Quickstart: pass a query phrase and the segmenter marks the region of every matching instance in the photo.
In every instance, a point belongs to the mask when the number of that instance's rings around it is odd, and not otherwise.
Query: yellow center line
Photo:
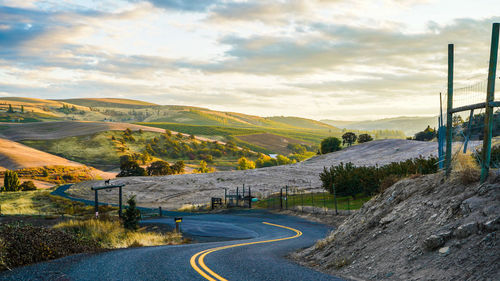
[[[302,236],[302,232],[296,229],[289,227],[271,223],[263,222],[265,224],[282,228],[288,229],[295,232],[296,235],[288,237],[269,240],[260,241],[244,243],[224,246],[208,249],[201,251],[197,253],[191,257],[190,262],[191,266],[202,276],[206,279],[212,281],[227,281],[227,280],[211,270],[212,269],[208,268],[204,262],[204,258],[209,254],[213,252],[230,248],[238,247],[257,244],[268,243],[292,239]],[[196,264],[198,264],[206,271],[204,271]]]

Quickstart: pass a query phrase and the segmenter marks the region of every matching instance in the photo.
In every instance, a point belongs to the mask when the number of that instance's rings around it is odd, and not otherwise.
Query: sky
[[[218,0],[112,0],[81,1],[45,0],[0,0],[0,96],[9,96],[51,99],[108,97],[136,99],[166,105],[188,105],[263,116],[297,116],[315,119],[354,120],[378,119],[400,116],[437,116],[440,91],[446,91],[447,63],[447,44],[455,43],[455,88],[487,79],[492,22],[500,22],[500,3],[496,0],[281,0],[244,1]]]

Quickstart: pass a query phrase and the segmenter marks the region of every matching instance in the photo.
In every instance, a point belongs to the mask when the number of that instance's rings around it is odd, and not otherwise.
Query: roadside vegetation
[[[135,206],[135,198],[129,198],[127,207],[124,212],[124,219],[119,219],[116,214],[117,207],[99,206],[100,219],[95,219],[94,207],[53,195],[46,191],[30,191],[24,192],[18,191],[16,192],[4,192],[0,198],[0,204],[2,212],[0,219],[0,271],[20,266],[53,259],[77,253],[90,253],[119,248],[179,244],[187,242],[180,233],[170,232],[153,232],[144,227],[139,227],[140,213]]]

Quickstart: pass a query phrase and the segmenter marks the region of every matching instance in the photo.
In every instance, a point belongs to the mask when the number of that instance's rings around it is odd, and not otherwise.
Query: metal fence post
[[[286,184],[285,191],[285,209],[289,210],[288,209],[288,187]]]
[[[283,209],[283,199],[282,201],[283,191],[281,187],[280,190],[280,210]]]
[[[446,138],[446,147],[445,162],[446,176],[449,176],[451,169],[452,145],[452,120],[453,98],[453,74],[454,52],[454,44],[448,44],[448,88],[447,95],[448,93],[447,108],[447,115]]]
[[[482,160],[483,160],[481,172],[481,182],[483,182],[487,179],[489,171],[491,158],[491,143],[493,127],[493,107],[490,103],[494,101],[494,93],[496,74],[496,69],[498,52],[499,30],[499,23],[494,23],[492,29],[492,34],[490,54],[489,67],[488,78],[487,93],[485,115],[485,125],[483,141]]]

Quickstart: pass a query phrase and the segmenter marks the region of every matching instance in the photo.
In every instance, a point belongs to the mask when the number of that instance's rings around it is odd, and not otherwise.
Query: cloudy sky
[[[108,97],[139,99],[161,104],[177,104],[199,106],[217,110],[232,111],[264,116],[289,115],[320,119],[360,120],[400,116],[430,116],[438,113],[438,93],[446,87],[447,43],[455,43],[456,87],[484,80],[487,72],[492,23],[500,21],[500,3],[496,0],[283,0],[279,1],[183,0],[118,1],[104,0],[67,1],[57,0],[0,0],[0,96],[15,96],[45,98]]]

